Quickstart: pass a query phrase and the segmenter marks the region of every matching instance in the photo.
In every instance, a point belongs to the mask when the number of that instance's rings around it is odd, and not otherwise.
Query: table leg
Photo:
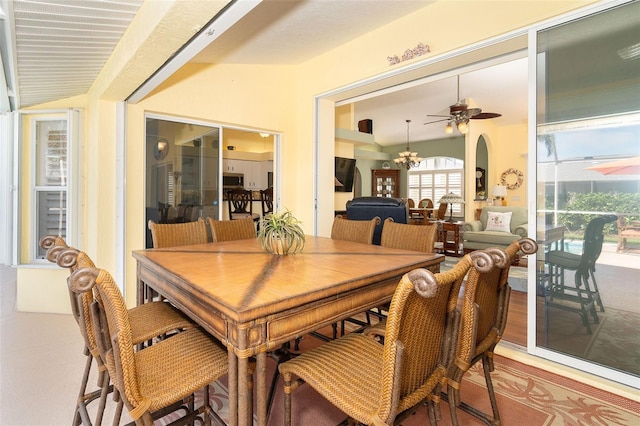
[[[253,424],[252,408],[249,403],[252,399],[252,395],[251,397],[248,392],[252,392],[249,385],[248,373],[249,369],[248,370],[249,358],[238,358],[237,378],[238,388],[237,390],[238,394],[238,426],[249,426]]]
[[[267,414],[267,395],[268,397],[266,374],[266,352],[261,352],[256,355],[256,370],[257,402],[257,418],[259,426],[266,426],[268,421]]]
[[[228,354],[228,375],[229,397],[229,422],[230,426],[238,426],[238,359],[232,349],[229,349]]]

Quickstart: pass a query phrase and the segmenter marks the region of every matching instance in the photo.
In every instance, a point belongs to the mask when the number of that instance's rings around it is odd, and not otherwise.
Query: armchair
[[[497,247],[506,249],[511,243],[527,236],[528,219],[526,208],[514,206],[486,206],[481,210],[480,219],[468,222],[463,225],[463,245],[465,253],[491,247]]]

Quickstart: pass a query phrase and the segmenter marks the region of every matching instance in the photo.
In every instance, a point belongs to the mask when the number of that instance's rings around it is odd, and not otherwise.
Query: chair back
[[[408,197],[407,204],[408,202],[408,207],[410,208],[414,208],[415,206],[415,201],[413,199],[409,198]]]
[[[449,203],[440,203],[437,211],[437,215],[436,216],[437,220],[444,220],[446,215],[447,210]]]
[[[159,224],[151,220],[147,223],[152,235],[153,248],[163,248],[186,245],[203,244],[208,243],[206,224],[202,217],[196,221],[192,222],[165,224]]]
[[[417,207],[420,208],[433,208],[434,205],[432,200],[428,198],[427,198],[420,200],[420,201]]]
[[[464,293],[462,299],[460,323],[460,334],[456,354],[455,365],[464,372],[480,356],[484,353],[491,353],[501,338],[506,325],[511,289],[508,283],[509,270],[515,256],[521,251],[528,255],[537,252],[537,243],[529,238],[525,238],[510,244],[505,250],[497,248],[490,248],[483,251],[476,251],[471,253],[472,259],[482,253],[488,254],[492,258],[491,267],[475,267],[470,270],[464,287]]]
[[[269,214],[274,213],[273,204],[273,187],[270,187],[264,190],[260,190],[262,207],[262,216],[263,218]]]
[[[453,357],[457,335],[458,314],[456,309],[458,294],[464,278],[472,264],[468,254],[449,271],[436,274],[424,269],[416,269],[403,276],[394,293],[386,322],[383,355],[383,381],[381,385],[381,402],[377,416],[388,424],[392,424],[396,415],[414,406],[431,395],[440,395],[440,383],[445,377]]]
[[[394,222],[391,218],[387,218],[384,222],[382,231],[381,242],[381,246],[430,253],[434,253],[434,245],[437,238],[438,227],[436,224],[422,225],[400,224]]]
[[[96,268],[81,268],[72,273],[68,282],[69,288],[78,294],[95,292],[96,298],[91,305],[91,313],[99,356],[106,367],[111,379],[123,398],[128,407],[140,407],[139,410],[144,411],[148,408],[140,392],[137,376],[134,354],[134,348],[128,310],[119,289],[111,276],[107,271]],[[132,411],[132,417],[136,413]]]
[[[228,190],[225,192],[228,203],[229,219],[234,219],[241,215],[244,216],[248,215],[251,216],[253,212],[252,208],[252,191],[238,188]]]
[[[365,244],[372,244],[375,228],[380,222],[380,217],[375,217],[369,220],[348,220],[338,215],[334,219],[331,234],[331,239],[348,241]]]
[[[608,223],[616,221],[618,216],[614,215],[604,215],[593,218],[587,225],[584,235],[584,240],[583,251],[578,269],[587,269],[592,270],[595,266],[595,264],[601,253],[604,239],[604,226]]]
[[[246,218],[237,220],[215,220],[209,217],[207,219],[212,234],[213,242],[217,242],[256,238],[256,231],[253,219],[248,216]]]

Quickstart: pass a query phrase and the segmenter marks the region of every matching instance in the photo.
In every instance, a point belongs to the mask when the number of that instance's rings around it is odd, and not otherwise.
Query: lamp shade
[[[440,203],[457,204],[455,203],[463,204],[465,203],[464,199],[461,196],[451,192],[446,194],[440,198],[439,203]]]
[[[505,197],[507,194],[507,190],[506,186],[499,185],[495,185],[493,188],[492,193],[494,197]]]

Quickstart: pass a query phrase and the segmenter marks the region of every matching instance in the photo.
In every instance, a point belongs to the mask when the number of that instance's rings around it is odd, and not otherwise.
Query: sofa
[[[527,236],[528,218],[527,209],[523,207],[511,206],[486,206],[481,210],[480,219],[468,222],[463,225],[463,245],[465,253],[486,248],[493,247],[505,248],[511,243]]]
[[[382,228],[385,220],[390,217],[397,223],[402,223],[406,224],[408,221],[408,205],[406,200],[400,198],[378,197],[358,197],[347,202],[346,211],[347,219],[352,220],[370,220],[377,216],[381,219],[380,223],[376,227],[374,231],[373,244],[380,245]]]

